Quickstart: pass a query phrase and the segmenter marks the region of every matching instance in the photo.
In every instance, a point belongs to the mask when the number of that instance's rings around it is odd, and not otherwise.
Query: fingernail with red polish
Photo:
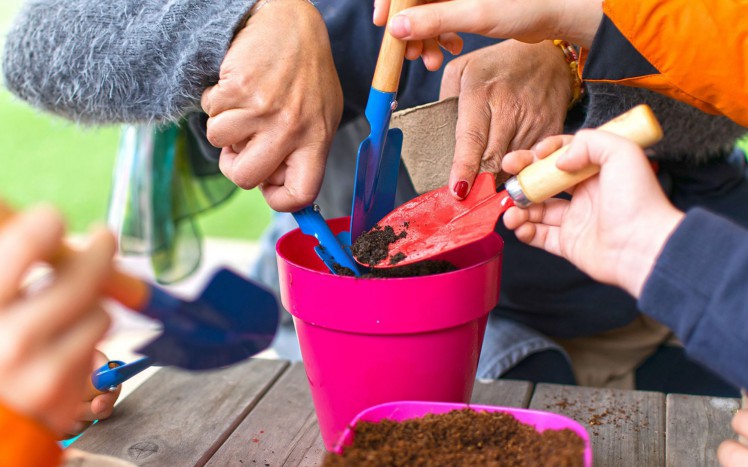
[[[454,186],[454,192],[459,199],[464,199],[467,195],[469,186],[467,181],[462,180],[462,181],[457,182]]]

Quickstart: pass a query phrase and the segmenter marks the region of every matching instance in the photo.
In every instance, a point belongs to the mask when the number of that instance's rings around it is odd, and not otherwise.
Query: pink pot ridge
[[[401,400],[417,400],[451,402],[468,402],[471,394],[488,314],[498,302],[503,242],[496,233],[442,257],[461,268],[453,272],[429,276],[393,279],[359,279],[331,274],[313,250],[317,241],[296,229],[282,237],[276,245],[282,304],[292,314],[323,440],[327,449],[331,450],[354,416],[363,409],[386,402]],[[348,217],[327,221],[334,233],[348,229]]]

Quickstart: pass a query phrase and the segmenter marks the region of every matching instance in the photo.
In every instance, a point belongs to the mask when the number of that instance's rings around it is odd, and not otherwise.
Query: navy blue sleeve
[[[732,222],[702,209],[697,208],[690,211],[667,242],[645,284],[638,304],[641,310],[671,328],[683,343],[688,354],[737,386],[748,387],[748,365],[746,358],[748,347],[748,231]]]
[[[364,113],[380,47],[384,28],[373,26],[371,4],[357,0],[319,0],[314,3],[321,13],[328,28],[334,58],[344,94],[344,109],[342,123]],[[436,72],[428,72],[421,59],[414,61],[406,61],[402,74],[398,95],[398,110],[424,104],[438,100],[443,68]],[[465,43],[463,54],[501,41],[473,35],[462,35]],[[445,51],[445,64],[455,57]]]
[[[617,80],[659,74],[659,71],[642,56],[606,15],[602,20],[589,51],[587,59],[584,66],[582,78],[586,80]]]

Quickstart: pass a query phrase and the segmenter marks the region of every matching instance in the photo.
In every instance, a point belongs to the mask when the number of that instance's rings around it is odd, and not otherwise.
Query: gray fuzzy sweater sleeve
[[[84,123],[137,122],[155,120],[174,120],[198,108],[202,91],[218,81],[219,68],[236,30],[242,23],[255,0],[30,0],[23,6],[8,35],[2,60],[5,84],[11,92],[41,109]]]
[[[740,126],[725,117],[709,115],[695,108],[657,93],[644,89],[604,83],[586,83],[589,97],[584,127],[594,128],[637,105],[643,103],[650,105],[662,126],[664,134],[663,140],[654,147],[655,159],[694,163],[699,163],[711,159],[720,158],[734,146],[735,141],[747,131],[745,127]]]

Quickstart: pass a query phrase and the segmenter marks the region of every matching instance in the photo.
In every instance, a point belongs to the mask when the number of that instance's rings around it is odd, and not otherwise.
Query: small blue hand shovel
[[[350,232],[342,232],[336,236],[332,232],[322,216],[317,205],[311,205],[292,213],[302,232],[307,235],[314,236],[320,244],[313,249],[333,274],[339,274],[337,267],[341,266],[349,269],[357,276],[361,275],[357,265],[350,250]]]
[[[200,295],[195,300],[184,300],[173,295],[169,291],[126,273],[114,267],[112,273],[103,280],[102,293],[128,308],[160,321],[162,325],[161,334],[137,351],[142,354],[152,358],[159,364],[179,367],[190,370],[201,370],[225,366],[241,361],[270,346],[279,324],[280,309],[274,294],[266,288],[227,269],[221,269],[216,272]],[[79,253],[64,244],[49,262],[53,266],[74,257]],[[0,225],[13,218],[14,212],[10,206],[0,202]]]
[[[126,363],[122,361],[114,360],[108,362],[93,372],[91,376],[91,383],[96,390],[101,392],[114,391],[118,386],[156,363],[154,359],[149,357],[145,357],[129,363]]]
[[[365,113],[370,126],[370,134],[361,144],[358,151],[350,228],[351,240],[355,241],[362,233],[369,230],[380,220],[394,208],[395,198],[403,138],[402,132],[398,129],[389,129],[390,117],[397,104],[396,99],[405,52],[406,42],[394,38],[388,30],[385,30]],[[389,18],[405,9],[417,5],[420,0],[393,0],[390,7]]]

